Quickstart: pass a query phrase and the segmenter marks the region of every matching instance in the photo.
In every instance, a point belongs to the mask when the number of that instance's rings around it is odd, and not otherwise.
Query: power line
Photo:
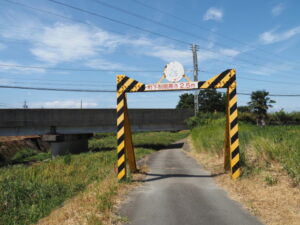
[[[75,10],[79,11],[101,18],[108,20],[112,22],[122,24],[129,27],[149,33],[159,36],[164,37],[171,40],[188,45],[191,43],[185,41],[174,38],[171,37],[157,32],[142,28],[138,26],[127,23],[122,21],[105,16],[98,13],[96,13],[80,8],[67,4],[54,0],[48,0],[48,1],[61,5],[65,7],[71,8]]]
[[[66,80],[36,79],[19,79],[20,78],[11,79],[5,78],[5,82],[7,82],[15,84],[32,84],[51,85],[58,85],[77,86],[82,86],[101,87],[105,86],[114,87],[115,83],[100,82],[99,84],[95,83],[100,81],[93,81],[88,82],[86,81],[82,81]],[[259,79],[254,79],[241,76],[237,76],[238,81],[239,80],[250,80],[254,81],[278,84],[285,85],[300,85],[300,83],[291,82],[267,80]],[[31,82],[33,81],[38,81],[36,82]],[[1,83],[1,78],[0,81]]]
[[[240,44],[248,46],[253,47],[247,43],[231,37],[227,35],[221,33],[199,25],[193,22],[177,16],[168,12],[152,6],[138,0],[130,0],[146,8],[157,11],[162,14],[165,15],[167,15],[180,21],[186,24],[191,25],[205,31],[214,33],[218,35],[223,38],[236,42]],[[256,46],[256,50],[258,50],[266,54],[272,55],[273,57],[282,58],[288,60],[290,60],[286,58],[281,56],[265,50],[261,48],[257,48]]]
[[[98,4],[100,4],[115,10],[125,13],[125,14],[133,16],[150,22],[158,25],[175,31],[185,35],[192,36],[196,38],[201,39],[205,41],[209,42],[210,40],[204,37],[186,31],[170,25],[163,23],[157,21],[146,17],[129,11],[118,7],[105,2],[104,2],[97,0],[93,0]],[[217,42],[215,42],[217,45],[228,48],[229,46],[224,45]]]
[[[29,78],[23,79],[18,78],[20,77],[14,78],[10,78],[4,77],[5,81],[11,81],[14,83],[26,83],[24,82],[20,82],[20,80],[31,81],[36,81],[57,82],[67,82],[67,84],[72,84],[76,85],[78,84],[73,82],[78,82],[79,85],[85,84],[87,85],[91,84],[93,86],[110,86],[114,85],[114,83],[110,83],[93,80],[94,81],[88,80],[89,81],[83,80],[68,80],[48,79],[27,79]],[[270,80],[258,79],[250,78],[238,75],[237,78],[243,80],[250,80],[269,83],[283,84],[286,85],[300,85],[300,83],[294,82],[287,82],[284,80],[276,80],[278,81]],[[96,70],[83,69],[65,68],[51,68],[49,69],[61,70],[82,71],[94,71]],[[217,74],[220,72],[214,72],[206,70],[198,70],[198,72],[203,72],[208,73]],[[144,71],[145,72],[162,72],[160,71]],[[45,84],[61,84],[59,83],[42,83]],[[134,71],[122,71],[124,72],[138,72]],[[38,68],[43,68],[48,69],[48,67],[40,67]],[[31,68],[33,67],[21,66],[27,68]],[[187,70],[186,71],[190,72],[193,70]],[[96,82],[101,82],[97,85]],[[14,81],[14,79],[16,79],[19,81]],[[110,71],[113,72],[118,72],[116,71]],[[31,82],[26,82],[29,83],[33,83]],[[138,71],[139,72],[143,72],[142,71]],[[40,83],[35,82],[38,84]],[[14,65],[9,65],[12,66]]]
[[[55,91],[74,92],[82,92],[101,93],[114,93],[117,91],[115,90],[105,90],[87,89],[72,89],[56,88],[52,88],[34,87],[14,86],[10,86],[0,85],[0,88],[19,89],[31,90],[48,91]],[[269,96],[278,97],[300,97],[300,94],[269,94]],[[247,93],[239,92],[236,94],[241,95],[251,95],[251,93]]]
[[[191,45],[192,43],[165,35],[157,32],[142,28],[138,26],[134,25],[115,19],[105,16],[101,14],[89,11],[72,5],[67,4],[54,0],[47,0],[49,1],[59,5],[79,11],[94,16],[111,21],[112,22],[124,25],[139,30],[159,36],[184,44]],[[235,60],[246,62],[246,63],[265,67],[264,65],[253,62],[247,60],[241,59],[237,59]],[[202,49],[214,53],[221,54],[210,49],[201,47],[200,49]],[[234,58],[231,56],[227,56],[225,57]],[[282,70],[281,68],[281,71],[285,71],[287,70]]]
[[[40,82],[34,82],[28,81],[30,82],[15,81],[5,80],[9,82],[9,83],[16,84],[26,84],[30,85],[33,84],[46,85],[50,85],[67,86],[79,86],[83,87],[82,86],[97,87],[110,86],[108,87],[116,86],[112,84],[106,85],[108,84],[92,84],[76,83],[56,83]],[[1,83],[1,79],[0,81]]]
[[[34,87],[16,86],[12,86],[0,85],[0,88],[17,89],[33,90],[48,91],[56,91],[73,92],[83,92],[100,93],[106,93],[106,92],[110,93],[114,93],[117,91],[112,90],[108,90],[84,89],[74,89],[56,88],[50,88],[38,87]]]
[[[104,82],[97,80],[89,80],[91,79],[85,80],[70,80],[52,79],[35,79],[29,78],[23,79],[18,76],[19,77],[13,77],[9,76],[9,78],[5,77],[4,78],[0,76],[0,82],[2,78],[4,81],[8,81],[12,80],[12,81],[16,80],[21,81],[38,81],[55,82],[67,82],[69,84],[73,82],[81,84],[94,84],[98,82],[102,82],[98,84],[100,85],[109,85],[113,83],[109,82]]]
[[[192,36],[198,39],[200,39],[205,41],[210,42],[210,40],[202,36],[197,35],[193,33],[189,32],[167,24],[163,23],[157,21],[135,13],[129,11],[118,7],[105,2],[104,2],[97,0],[93,0],[98,4],[100,4],[110,8],[132,16],[136,17],[140,19],[145,20],[158,25],[175,31],[180,33],[181,34],[189,36]],[[216,42],[214,42],[214,44],[227,48],[231,48],[231,46],[226,45]],[[244,52],[243,54],[247,55],[254,56],[254,54]],[[256,57],[257,59],[257,56]]]
[[[277,81],[271,80],[257,79],[245,77],[243,76],[237,75],[237,79],[240,80],[240,79],[243,80],[250,80],[262,82],[273,83],[287,85],[300,85],[300,83],[294,82],[286,82],[286,80],[275,80]],[[214,74],[218,74],[221,72],[216,72],[205,70],[197,70],[200,72],[205,72]],[[287,76],[286,74],[285,76]]]
[[[118,70],[100,69],[91,69],[73,68],[69,68],[53,67],[35,66],[27,66],[11,64],[0,64],[0,67],[10,67],[21,68],[38,69],[54,70],[65,71],[70,71],[87,72],[100,72],[98,71],[105,72],[160,72],[162,71],[154,70]]]
[[[93,26],[94,28],[94,25],[89,23],[85,21],[80,20],[71,18],[57,13],[52,12],[47,10],[34,7],[18,2],[13,1],[9,0],[1,0],[13,4],[18,5],[29,9],[43,13],[51,14],[51,15],[59,17],[64,19],[73,21],[84,24],[89,26]],[[123,33],[108,29],[105,29],[122,35],[124,35],[124,33]]]
[[[159,36],[175,41],[186,44],[191,44],[187,42],[182,40],[173,38],[169,36],[165,35],[145,29],[141,28],[137,26],[126,23],[95,13],[69,5],[59,2],[52,0],[48,0],[50,1],[57,4],[77,10],[96,16],[109,20],[116,23],[120,23],[127,26],[133,27],[133,28]],[[2,0],[10,3],[19,5],[34,10],[60,17],[68,20],[72,20],[78,22],[91,26],[95,27],[95,26],[89,23],[84,22],[80,20],[74,19],[55,13],[46,10],[33,7],[17,2],[9,0]],[[80,71],[98,71],[119,72],[159,72],[157,71],[119,71],[101,70],[97,70],[79,69]],[[238,61],[242,61],[248,63],[246,64],[251,64],[261,66],[268,68],[263,65],[251,62],[246,60],[240,59],[235,59]],[[210,49],[200,48],[216,54],[220,54],[217,52],[213,51]],[[218,61],[222,63],[232,63],[227,61],[215,59],[213,60]],[[62,70],[67,70],[74,71],[78,70],[78,69],[62,68]],[[236,64],[236,66],[247,68],[247,66]],[[111,32],[118,33],[124,35],[123,33],[122,33],[114,31]],[[51,67],[52,70],[61,70],[60,68],[52,69]],[[28,67],[22,66],[18,66],[21,67],[27,68]],[[290,70],[286,70],[278,69],[284,71],[288,71]],[[227,57],[232,58],[234,57],[227,56]],[[51,69],[49,68],[44,68],[42,69]],[[43,68],[39,67],[41,69]]]
[[[248,78],[240,76],[237,76],[237,79],[248,80],[258,81],[261,82],[274,83],[279,84],[294,85],[300,85],[300,83],[291,82],[281,81],[272,81],[274,80],[270,81],[271,80],[256,79]]]

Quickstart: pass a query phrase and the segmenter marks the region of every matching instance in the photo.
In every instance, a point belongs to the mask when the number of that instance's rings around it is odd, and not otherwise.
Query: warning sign
[[[198,82],[180,82],[176,83],[164,83],[146,84],[145,87],[145,91],[168,90],[182,90],[197,89],[198,87]]]

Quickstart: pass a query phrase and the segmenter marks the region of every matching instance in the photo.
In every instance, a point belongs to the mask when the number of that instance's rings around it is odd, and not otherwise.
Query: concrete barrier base
[[[62,155],[71,154],[77,154],[88,151],[88,139],[93,135],[89,134],[62,134],[64,135],[56,134],[47,134],[49,135],[44,135],[43,138],[44,141],[48,141],[50,144],[50,149],[53,157]]]

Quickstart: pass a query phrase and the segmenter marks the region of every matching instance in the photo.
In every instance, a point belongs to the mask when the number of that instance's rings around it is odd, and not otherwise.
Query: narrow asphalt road
[[[130,193],[128,197],[119,210],[119,214],[124,217],[128,218],[127,224],[136,225],[233,225],[263,225],[256,218],[243,209],[237,202],[230,200],[224,191],[215,184],[209,172],[200,167],[195,160],[188,156],[179,148],[173,148],[159,151],[151,155],[148,162],[149,170],[143,184]]]

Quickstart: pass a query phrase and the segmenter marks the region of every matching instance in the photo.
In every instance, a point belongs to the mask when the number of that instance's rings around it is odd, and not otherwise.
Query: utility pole
[[[199,46],[194,44],[193,45],[192,43],[191,48],[193,55],[193,63],[194,71],[193,69],[194,80],[195,82],[198,81],[198,65],[197,52],[199,48]],[[199,100],[198,98],[199,92],[197,89],[194,94],[194,108],[195,116],[198,112],[199,106]]]
[[[82,101],[81,99],[80,107],[82,110]]]
[[[28,109],[28,106],[26,101],[25,99],[23,107],[24,109]]]

